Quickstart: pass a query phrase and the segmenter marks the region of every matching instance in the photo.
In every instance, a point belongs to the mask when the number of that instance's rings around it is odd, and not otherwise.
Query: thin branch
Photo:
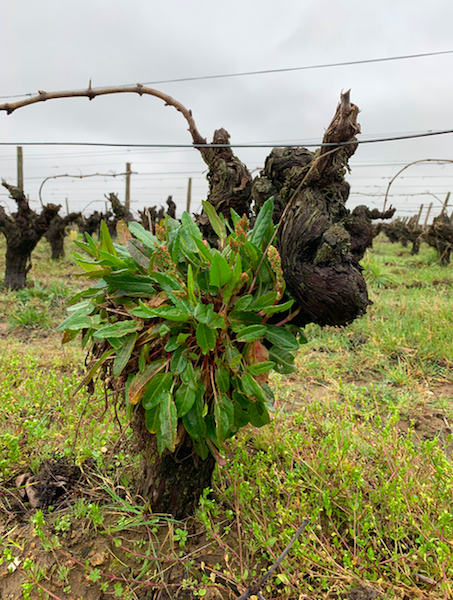
[[[383,213],[385,210],[387,201],[390,188],[393,183],[400,174],[405,170],[411,166],[415,164],[427,162],[444,163],[453,163],[453,160],[447,159],[421,159],[412,162],[403,167],[400,171],[398,171],[394,177],[389,181],[385,195],[383,207]]]
[[[302,532],[304,531],[310,520],[311,519],[305,519],[286,547],[275,562],[259,581],[251,586],[247,591],[237,598],[237,600],[247,600],[251,596],[257,594],[265,583],[281,564],[292,547]]]
[[[166,105],[172,106],[182,113],[188,124],[189,128],[194,144],[206,144],[206,139],[202,137],[197,128],[191,111],[178,101],[166,94],[152,88],[146,87],[139,83],[134,86],[121,86],[92,89],[90,80],[88,88],[84,90],[65,91],[57,92],[46,92],[38,89],[38,95],[13,103],[5,103],[0,105],[0,110],[5,111],[10,114],[17,109],[33,104],[54,99],[80,97],[86,97],[91,100],[98,96],[122,93],[136,93],[140,95],[149,95],[157,97],[164,101]]]
[[[59,174],[47,177],[43,180],[39,188],[39,199],[42,206],[43,206],[41,191],[46,182],[52,179],[63,178],[61,177],[76,178],[82,179],[85,178],[89,178],[98,176],[103,177],[117,177],[126,175],[131,174],[136,174],[136,172],[129,171],[122,173],[96,173],[84,175]]]

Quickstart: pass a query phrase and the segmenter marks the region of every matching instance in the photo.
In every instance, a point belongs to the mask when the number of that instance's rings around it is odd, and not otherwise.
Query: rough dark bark
[[[351,238],[345,226],[350,214],[345,205],[349,192],[349,186],[344,177],[347,162],[357,148],[355,135],[361,131],[357,123],[358,107],[350,103],[348,92],[343,94],[335,115],[323,138],[323,142],[329,144],[352,142],[348,145],[334,146],[323,146],[316,154],[300,148],[274,149],[266,161],[264,171],[255,183],[253,192],[256,205],[258,209],[270,195],[274,196],[276,207],[274,218],[277,223],[285,210],[278,234],[278,243],[287,290],[301,308],[294,322],[301,326],[313,322],[323,325],[344,325],[364,314],[370,302],[360,266],[350,252]]]
[[[167,213],[162,205],[158,210],[156,206],[149,207],[142,210],[144,211],[138,211],[140,215],[140,221],[143,227],[148,230],[155,234],[156,232],[156,224],[159,224],[166,214],[175,219],[176,219],[176,205],[172,198],[172,196],[168,196],[166,203],[167,203]]]
[[[79,230],[83,233],[88,233],[91,237],[95,233],[99,233],[101,221],[104,220],[108,220],[112,215],[112,213],[108,213],[105,215],[99,211],[95,211],[88,217],[84,217],[82,221],[79,226]]]
[[[167,202],[167,214],[174,219],[176,219],[176,204],[173,200],[172,196],[170,194],[167,199],[166,204]]]
[[[396,219],[390,223],[386,224],[382,223],[380,228],[392,243],[400,242],[406,248],[410,242],[412,244],[411,254],[414,255],[419,252],[420,244],[423,238],[424,233],[422,228],[418,223],[418,216],[415,216],[409,219]]]
[[[438,253],[441,265],[448,265],[450,262],[453,245],[453,230],[452,217],[449,217],[444,213],[434,218],[432,223],[428,230],[423,235],[423,240],[436,249]]]
[[[227,220],[231,220],[230,209],[234,209],[240,216],[250,217],[252,178],[248,169],[234,154],[230,147],[208,147],[199,148],[202,158],[209,168],[207,177],[209,184],[209,191],[207,199],[214,207],[217,213],[221,213]],[[200,215],[195,215],[195,221],[200,228],[205,238],[214,244],[216,238],[209,223],[208,216],[204,212]],[[214,131],[212,145],[229,144],[230,136],[224,128]],[[195,143],[206,144],[206,140],[200,136],[199,139],[194,139]]]
[[[105,219],[110,233],[113,237],[116,237],[116,230],[118,222],[122,220],[126,222],[130,222],[135,220],[131,212],[121,203],[116,194],[112,193],[105,196],[112,206],[113,216],[107,219]]]
[[[140,405],[134,414],[132,426],[141,456],[139,472],[140,476],[136,483],[136,492],[141,496],[149,500],[153,512],[170,514],[178,519],[182,519],[193,514],[198,504],[199,499],[204,489],[211,486],[212,475],[215,465],[215,458],[210,454],[205,460],[201,460],[193,449],[190,437],[186,434],[179,444],[174,454],[167,451],[161,456],[157,452],[156,436],[149,433],[145,426],[144,410]]]
[[[4,286],[11,289],[21,289],[25,287],[27,274],[31,267],[31,255],[38,242],[48,229],[52,220],[58,212],[61,207],[56,205],[50,204],[44,207],[39,215],[30,208],[27,200],[22,190],[3,181],[2,185],[9,191],[11,198],[15,200],[19,209],[9,217],[0,205],[0,231],[6,236],[6,260]]]
[[[66,234],[66,227],[71,223],[80,223],[82,218],[81,213],[71,213],[63,218],[57,214],[51,221],[49,228],[45,234],[45,236],[51,247],[51,260],[59,260],[65,257],[64,242]]]
[[[367,206],[361,205],[355,208],[345,222],[345,227],[351,237],[350,246],[350,252],[354,259],[358,262],[362,259],[365,253],[366,249],[372,247],[373,239],[380,233],[380,227],[374,227],[371,220],[384,219],[391,219],[397,210],[391,207],[386,211],[382,212],[377,209],[370,210]]]

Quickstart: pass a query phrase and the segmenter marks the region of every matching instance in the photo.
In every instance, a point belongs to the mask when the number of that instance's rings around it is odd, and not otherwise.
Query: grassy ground
[[[290,376],[274,375],[272,383],[279,403],[271,425],[260,430],[247,428],[230,443],[229,465],[216,471],[212,492],[204,494],[197,517],[180,523],[152,514],[131,492],[137,461],[124,415],[107,406],[100,391],[90,398],[82,390],[72,395],[83,372],[83,353],[76,342],[62,347],[55,327],[64,315],[65,299],[84,285],[71,258],[52,264],[44,241],[38,246],[28,281],[35,286],[13,293],[0,290],[0,551],[0,598],[52,597],[57,599],[152,598],[168,593],[185,597],[237,597],[274,562],[305,518],[310,521],[284,560],[260,590],[266,599],[275,598],[453,598],[452,430],[453,414],[453,267],[439,267],[435,251],[425,246],[415,258],[405,249],[379,238],[363,262],[373,304],[364,317],[345,328],[306,327],[308,343],[299,350],[297,372]],[[75,458],[85,473],[72,503],[55,512],[30,511],[20,504],[12,485],[18,473],[37,471],[43,460],[55,457]]]

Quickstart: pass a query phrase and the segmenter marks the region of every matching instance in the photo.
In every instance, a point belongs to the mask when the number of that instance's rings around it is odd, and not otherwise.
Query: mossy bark
[[[323,325],[344,325],[364,314],[370,302],[360,266],[351,253],[351,237],[346,226],[350,213],[345,204],[349,194],[349,186],[344,177],[348,160],[354,153],[357,147],[355,135],[361,131],[357,123],[358,107],[350,103],[349,92],[343,95],[334,117],[323,138],[324,145],[316,154],[300,148],[278,148],[273,150],[266,161],[264,171],[254,183],[253,193],[257,210],[270,195],[274,196],[275,203],[274,222],[280,222],[277,244],[281,256],[283,273],[287,286],[287,291],[296,301],[301,311],[293,321],[301,326],[313,322]]]

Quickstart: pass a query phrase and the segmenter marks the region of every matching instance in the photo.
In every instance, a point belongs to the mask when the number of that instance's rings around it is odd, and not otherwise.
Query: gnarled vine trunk
[[[229,133],[223,129],[216,130],[211,144],[198,132],[191,112],[179,102],[162,92],[138,84],[119,88],[102,88],[79,91],[48,93],[41,91],[38,96],[17,102],[0,105],[0,109],[11,113],[18,108],[34,103],[63,97],[86,96],[91,100],[99,95],[128,92],[155,96],[177,109],[187,121],[192,139],[208,167],[209,194],[207,200],[229,221],[232,207],[239,215],[250,215],[251,201],[255,199],[256,213],[270,196],[275,196],[274,218],[279,227],[277,240],[287,291],[296,301],[298,312],[295,322],[299,325],[314,322],[323,325],[344,325],[364,314],[370,302],[360,266],[351,252],[351,237],[347,225],[350,213],[345,206],[350,187],[344,178],[346,164],[357,148],[356,134],[361,132],[357,123],[358,107],[350,103],[349,92],[343,94],[335,115],[324,136],[324,146],[315,154],[303,148],[274,149],[268,158],[261,176],[254,182],[248,169],[235,155],[229,143]],[[190,446],[182,439],[173,455],[158,456],[155,436],[146,430],[140,407],[135,413],[133,425],[142,453],[142,469],[138,490],[150,499],[153,509],[179,516],[190,514],[204,487],[209,486],[215,459],[211,456],[205,461],[198,461]],[[215,239],[206,214],[196,215],[197,222],[208,241]],[[110,198],[115,214],[115,198]],[[121,215],[121,219],[129,220],[129,215]]]
[[[212,475],[215,465],[215,459],[210,453],[204,461],[199,457],[193,447],[190,438],[186,433],[184,439],[180,441],[175,452],[171,454],[167,449],[161,457],[157,450],[156,436],[149,433],[145,426],[144,409],[140,405],[134,413],[132,424],[138,448],[141,452],[140,471],[140,476],[136,484],[136,492],[141,496],[149,500],[152,512],[172,514],[176,519],[182,519],[193,514],[198,504],[199,499],[204,489],[211,486]]]
[[[80,223],[82,218],[81,213],[71,213],[64,217],[57,214],[52,220],[45,236],[51,247],[51,260],[59,260],[65,257],[64,243],[66,232],[66,227],[71,223]]]
[[[295,299],[301,311],[293,321],[301,326],[313,322],[323,325],[344,325],[364,314],[370,302],[361,267],[351,253],[351,238],[346,226],[350,213],[345,204],[349,194],[349,185],[344,178],[346,164],[357,148],[356,135],[361,130],[357,123],[358,107],[351,104],[348,92],[342,95],[334,117],[323,138],[324,145],[315,154],[300,148],[274,149],[266,161],[264,171],[254,185],[255,204],[260,207],[271,194],[275,198],[277,209],[274,215],[275,223],[283,217],[278,232],[278,246],[288,293]]]
[[[16,201],[19,210],[10,216],[5,211],[0,205],[0,231],[6,236],[6,260],[4,286],[13,290],[25,288],[27,274],[31,268],[31,255],[38,242],[48,229],[52,220],[58,213],[60,206],[50,204],[44,207],[39,215],[30,208],[24,193],[20,188],[10,185],[3,181],[2,185],[9,191],[10,197]]]

